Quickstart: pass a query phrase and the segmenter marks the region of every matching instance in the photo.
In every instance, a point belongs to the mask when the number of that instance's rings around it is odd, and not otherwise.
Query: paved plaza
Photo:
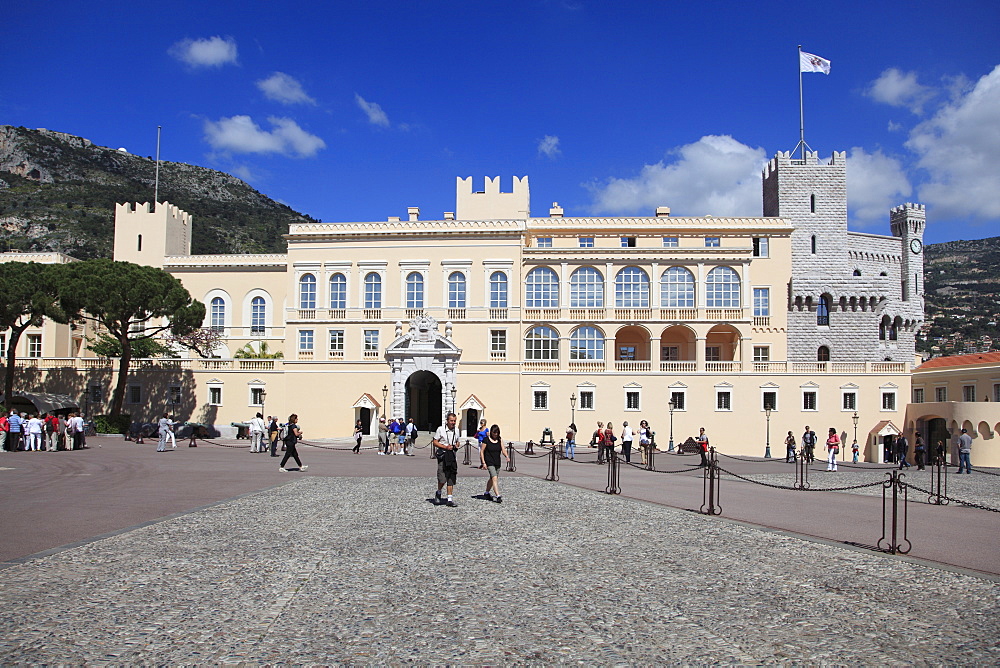
[[[275,459],[235,449],[202,447],[158,454],[147,448],[110,441],[80,453],[15,453],[1,456],[5,508],[46,517],[73,516],[81,534],[106,536],[28,558],[36,543],[17,541],[5,530],[0,662],[82,664],[247,664],[418,663],[422,664],[821,663],[865,664],[928,663],[997,665],[1000,661],[1000,578],[801,537],[633,498],[613,497],[583,486],[542,481],[544,459],[518,458],[518,473],[502,476],[503,505],[472,498],[485,488],[483,474],[461,466],[456,509],[431,505],[433,462],[426,458],[383,457],[301,448],[308,472],[279,473]],[[598,466],[563,464],[562,479],[577,482],[602,472]],[[37,504],[14,501],[39,484]],[[857,495],[835,495],[858,503],[870,500]],[[74,537],[69,523],[57,535]],[[88,498],[69,499],[76,487]],[[33,533],[19,523],[16,533]]]

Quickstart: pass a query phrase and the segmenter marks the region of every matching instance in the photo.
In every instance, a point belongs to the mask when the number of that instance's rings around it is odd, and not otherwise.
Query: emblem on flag
[[[814,72],[823,73],[828,75],[830,73],[831,65],[830,61],[810,53],[800,51],[800,71],[805,73]]]

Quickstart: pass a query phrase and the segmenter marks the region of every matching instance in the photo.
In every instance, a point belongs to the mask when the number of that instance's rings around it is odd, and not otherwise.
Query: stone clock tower
[[[902,239],[901,278],[901,296],[903,301],[913,301],[921,304],[921,313],[924,287],[923,236],[926,222],[925,205],[908,203],[893,208],[890,213],[890,226],[892,235]]]

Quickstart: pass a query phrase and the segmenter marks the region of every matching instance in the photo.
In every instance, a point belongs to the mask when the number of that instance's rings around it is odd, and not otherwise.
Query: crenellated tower
[[[166,201],[154,204],[147,203],[138,204],[128,203],[115,205],[114,259],[150,266],[163,267],[165,257],[190,255],[193,216]]]
[[[906,203],[890,210],[890,227],[892,235],[902,239],[901,277],[901,294],[904,301],[923,301],[923,236],[926,223],[925,207],[921,204]]]

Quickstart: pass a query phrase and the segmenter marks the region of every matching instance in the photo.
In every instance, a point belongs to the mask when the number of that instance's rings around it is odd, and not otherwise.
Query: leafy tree
[[[259,349],[254,349],[252,343],[248,343],[234,353],[233,357],[239,359],[280,359],[284,357],[282,351],[270,352],[267,342],[261,341],[259,345]]]
[[[8,403],[13,391],[16,368],[16,347],[24,331],[31,326],[40,326],[46,317],[65,324],[77,314],[73,310],[67,311],[58,303],[59,288],[64,279],[66,266],[35,263],[8,262],[0,264],[0,286],[4,287],[0,299],[0,332],[9,331],[6,343],[6,373],[4,383],[4,394]]]
[[[120,358],[122,353],[121,341],[102,331],[96,336],[87,338],[87,347],[99,357],[112,358]],[[169,346],[165,345],[158,340],[147,338],[133,339],[132,346],[132,354],[135,359],[145,359],[162,356],[168,356],[172,352]]]
[[[118,341],[121,353],[119,360],[118,377],[112,396],[110,415],[119,416],[123,404],[129,367],[134,356],[133,347],[137,342],[156,338],[166,330],[178,336],[186,334],[201,326],[205,316],[205,305],[191,297],[179,280],[159,268],[103,259],[97,259],[65,265],[70,278],[63,287],[61,298],[63,304],[82,313],[83,317],[103,326],[109,335]]]
[[[168,345],[186,348],[193,351],[203,358],[209,358],[223,338],[223,332],[218,329],[203,327],[192,330],[188,334],[177,335],[169,333],[163,337],[164,342]]]

